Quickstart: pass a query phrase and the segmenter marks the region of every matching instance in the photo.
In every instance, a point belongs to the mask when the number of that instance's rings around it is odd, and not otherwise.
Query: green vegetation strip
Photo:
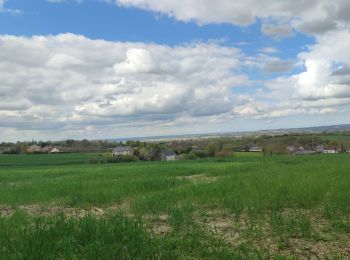
[[[93,165],[85,164],[75,165],[37,166],[19,167],[15,165],[0,167],[0,210],[3,215],[0,219],[0,258],[6,259],[79,258],[91,259],[122,258],[127,259],[182,258],[210,258],[223,259],[289,257],[336,257],[345,258],[350,255],[350,154],[337,155],[291,156],[264,157],[260,156],[191,161]]]

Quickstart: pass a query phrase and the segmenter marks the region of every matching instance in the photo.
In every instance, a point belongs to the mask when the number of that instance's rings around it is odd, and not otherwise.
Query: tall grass
[[[326,236],[322,233],[336,234],[334,239],[341,237],[349,240],[350,198],[350,154],[333,155],[255,157],[238,157],[195,161],[161,162],[103,165],[70,165],[42,166],[34,165],[26,167],[14,165],[0,168],[0,207],[17,207],[26,205],[53,206],[80,208],[89,208],[93,207],[106,208],[127,203],[127,210],[120,207],[123,212],[117,213],[113,212],[99,217],[91,215],[79,217],[59,215],[49,216],[27,216],[19,211],[11,217],[0,218],[0,258],[6,259],[17,258],[35,259],[60,258],[108,259],[113,258],[135,259],[174,258],[210,258],[229,259],[278,257],[282,251],[292,247],[291,240],[302,239],[309,241],[318,241]],[[232,228],[244,218],[244,228],[241,242],[232,246],[225,237],[225,231],[219,233],[200,223],[198,219],[216,211],[229,215],[232,222],[227,228]],[[166,216],[166,224],[170,226],[169,232],[162,236],[146,231],[144,219],[148,216]],[[278,242],[278,250],[271,252],[259,242],[265,239],[267,231]],[[327,223],[321,229],[313,222],[318,218],[324,218]],[[136,217],[125,217],[124,213]]]

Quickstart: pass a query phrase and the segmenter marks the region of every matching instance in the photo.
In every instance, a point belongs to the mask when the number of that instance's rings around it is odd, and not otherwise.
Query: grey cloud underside
[[[272,24],[263,24],[261,29],[262,33],[268,36],[276,38],[280,38],[291,37],[294,35],[293,28],[288,24],[276,24],[278,25]]]
[[[262,70],[269,73],[280,72],[288,72],[292,70],[295,65],[295,62],[291,61],[285,61],[278,60],[274,61],[271,61],[265,64],[262,69],[264,69]]]

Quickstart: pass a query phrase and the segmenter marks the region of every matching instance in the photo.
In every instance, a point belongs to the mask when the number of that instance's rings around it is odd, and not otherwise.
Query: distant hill
[[[329,133],[346,132],[350,132],[350,124],[345,124],[341,125],[323,126],[311,127],[297,128],[275,129],[266,130],[248,131],[244,131],[221,133],[193,134],[183,135],[168,135],[162,136],[140,137],[110,139],[106,141],[118,141],[122,142],[139,140],[140,141],[168,141],[175,140],[198,139],[214,138],[225,137],[238,137],[249,136],[270,135],[295,134],[299,133],[302,134],[312,134]]]

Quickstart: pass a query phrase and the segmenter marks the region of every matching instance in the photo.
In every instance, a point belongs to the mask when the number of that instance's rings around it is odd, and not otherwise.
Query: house
[[[331,149],[324,149],[323,152],[325,154],[336,154],[339,152],[335,149],[329,148]]]
[[[176,160],[176,153],[172,151],[168,150],[164,151],[162,151],[161,154],[161,160],[164,161],[172,161]]]
[[[302,152],[306,149],[302,146],[299,146],[297,150],[297,152]]]
[[[27,152],[32,153],[38,152],[42,152],[42,150],[41,146],[33,145],[31,147],[30,145],[27,149]]]
[[[288,154],[295,154],[296,150],[297,150],[295,146],[291,145],[289,145],[288,147],[287,145],[287,149],[286,147]]]
[[[124,155],[132,155],[133,153],[133,149],[130,147],[117,147],[113,149],[112,154],[113,156]]]
[[[11,147],[0,147],[0,154],[6,153],[10,151],[11,151]]]
[[[316,152],[313,150],[304,150],[300,151],[297,151],[296,154],[299,155],[306,155],[313,154]]]
[[[249,152],[262,152],[262,148],[260,146],[254,145],[249,148]]]
[[[314,154],[315,152],[314,150],[310,150],[306,149],[302,146],[298,147],[298,148],[295,154],[298,155],[305,155]]]
[[[56,147],[52,148],[49,152],[50,153],[58,153],[61,151],[57,148]]]

